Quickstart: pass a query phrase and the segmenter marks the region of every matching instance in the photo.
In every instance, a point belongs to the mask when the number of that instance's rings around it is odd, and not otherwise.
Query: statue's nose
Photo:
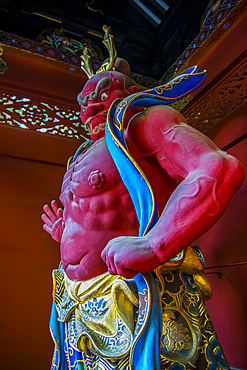
[[[101,112],[104,108],[103,104],[99,103],[89,103],[88,105],[85,113],[90,117],[90,116],[94,116]]]

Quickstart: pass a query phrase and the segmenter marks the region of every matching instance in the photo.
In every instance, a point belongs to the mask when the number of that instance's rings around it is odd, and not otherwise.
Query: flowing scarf
[[[150,229],[155,225],[158,219],[157,205],[153,191],[149,182],[142,170],[129,152],[124,135],[124,119],[129,108],[146,108],[155,105],[167,105],[179,100],[188,95],[200,87],[204,82],[206,78],[206,71],[198,72],[197,67],[192,67],[168,83],[164,85],[142,92],[131,95],[120,101],[118,99],[113,102],[108,112],[106,130],[105,135],[108,148],[121,177],[132,199],[135,208],[139,223],[139,237],[145,236]],[[139,294],[139,311],[130,358],[130,365],[132,370],[141,370],[145,369],[154,370],[160,369],[160,348],[161,326],[161,307],[160,296],[157,284],[154,277],[154,272],[148,273],[138,273],[135,279]]]

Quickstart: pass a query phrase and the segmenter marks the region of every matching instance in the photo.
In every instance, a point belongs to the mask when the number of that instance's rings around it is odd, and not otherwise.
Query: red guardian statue
[[[210,286],[203,271],[205,266],[200,249],[190,245],[216,223],[243,182],[244,174],[242,166],[237,159],[220,150],[210,139],[185,123],[185,118],[170,106],[151,103],[161,94],[166,102],[176,89],[182,89],[184,94],[192,88],[182,85],[199,74],[195,70],[164,87],[141,93],[129,76],[117,70],[116,54],[109,28],[105,27],[105,43],[110,51],[110,59],[97,74],[93,75],[89,57],[85,54],[83,64],[90,78],[77,98],[81,108],[81,121],[87,126],[92,141],[84,143],[71,160],[64,176],[60,198],[64,210],[59,209],[55,201],[44,207],[44,228],[60,245],[62,267],[53,272],[54,284],[54,302],[51,319],[51,332],[56,346],[51,369],[131,369],[135,370],[152,369],[197,369],[216,368],[229,369],[204,303],[211,295]],[[115,103],[116,110],[112,119],[111,112]],[[140,234],[140,224],[147,224]],[[150,194],[150,201],[145,197]]]

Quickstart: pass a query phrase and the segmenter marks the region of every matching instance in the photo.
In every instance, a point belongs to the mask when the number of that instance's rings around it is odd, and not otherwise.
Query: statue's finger
[[[117,275],[117,273],[113,271],[109,268],[108,267],[108,272],[112,275]]]
[[[52,233],[52,229],[51,228],[46,225],[48,224],[44,224],[43,227],[44,230],[50,234]]]
[[[53,223],[57,220],[57,216],[56,216],[51,208],[47,205],[46,204],[43,208],[43,209],[47,215]]]
[[[51,202],[51,206],[55,214],[56,215],[57,215],[59,208],[59,207],[56,201],[54,200]]]
[[[111,274],[114,275],[118,275],[118,274],[114,260],[114,254],[112,253],[108,253],[111,251],[108,251],[106,259],[107,263],[108,271],[109,269],[111,270]]]
[[[106,257],[107,253],[106,255],[106,249],[105,247],[101,253],[101,257],[106,264],[108,264]]]
[[[63,212],[62,208],[59,208],[57,212],[57,214],[58,218],[62,218],[63,216]]]
[[[109,258],[107,258],[107,264],[106,262],[108,270],[111,275],[118,275],[117,271],[114,265],[115,264],[110,261],[109,262]]]
[[[45,224],[50,228],[52,228],[53,224],[53,223],[50,219],[46,214],[42,214],[41,218],[44,223]]]
[[[117,274],[123,277],[128,279],[133,278],[136,274],[137,276],[137,272],[131,270],[118,267],[117,268]]]

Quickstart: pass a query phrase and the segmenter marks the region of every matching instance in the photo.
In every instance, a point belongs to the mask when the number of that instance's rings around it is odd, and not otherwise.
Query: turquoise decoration
[[[197,67],[192,67],[168,83],[162,86],[142,92],[131,95],[119,102],[118,99],[114,102],[108,112],[105,134],[106,142],[111,155],[122,179],[131,197],[134,204],[139,223],[139,237],[144,236],[155,224],[158,220],[157,204],[151,187],[146,177],[129,152],[124,137],[124,118],[129,108],[146,108],[154,105],[169,104],[178,100],[186,96],[194,91],[202,85],[206,78],[206,72],[197,72]],[[153,272],[136,275],[135,280],[139,295],[139,312],[130,359],[130,365],[133,370],[141,370],[145,369],[156,370],[160,369],[160,348],[161,326],[162,321],[161,314],[161,306],[160,297],[157,284],[155,282]]]
[[[52,369],[57,370],[68,370],[68,368],[65,354],[64,350],[65,334],[65,324],[61,322],[58,321],[58,316],[54,302],[53,301],[50,319],[50,331],[55,345],[55,349],[52,362]]]

